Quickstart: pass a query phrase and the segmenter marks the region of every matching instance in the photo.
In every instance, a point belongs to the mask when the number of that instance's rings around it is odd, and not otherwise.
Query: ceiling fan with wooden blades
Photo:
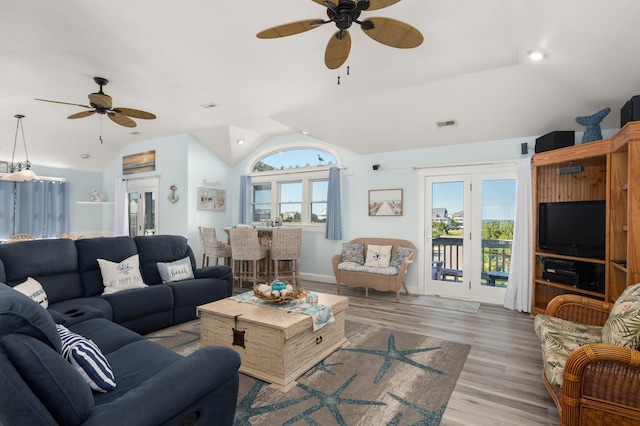
[[[94,81],[101,87],[99,91],[88,95],[90,105],[79,104],[50,100],[35,98],[35,100],[82,107],[89,110],[83,111],[68,116],[69,119],[74,119],[86,117],[96,114],[106,115],[114,122],[122,126],[131,128],[137,126],[136,122],[129,117],[141,119],[154,119],[157,117],[152,113],[137,109],[120,107],[112,107],[112,98],[103,92],[103,86],[108,85],[108,80],[101,77],[94,77]]]
[[[326,7],[328,20],[310,19],[289,23],[264,30],[258,33],[257,37],[263,39],[286,37],[308,31],[319,27],[325,24],[333,22],[339,30],[330,39],[325,51],[325,64],[330,69],[338,68],[347,60],[351,47],[351,38],[348,31],[353,23],[359,24],[364,33],[377,42],[396,48],[413,48],[419,46],[423,41],[423,36],[417,29],[404,22],[389,18],[377,17],[360,20],[361,12],[385,8],[399,2],[401,0],[311,0]]]

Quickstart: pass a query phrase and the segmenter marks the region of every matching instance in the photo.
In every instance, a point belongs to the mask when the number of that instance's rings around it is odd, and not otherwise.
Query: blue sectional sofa
[[[92,318],[71,324],[66,324],[71,331],[93,341],[100,349],[108,361],[115,377],[116,388],[104,393],[93,392],[81,375],[61,354],[61,340],[53,318],[48,311],[24,295],[4,284],[0,284],[0,424],[7,426],[86,425],[152,426],[165,425],[231,425],[234,418],[238,388],[240,358],[236,351],[222,347],[206,347],[184,357],[104,318]]]
[[[95,238],[78,240],[60,239],[46,239],[7,244],[0,244],[0,281],[13,287],[31,277],[41,284],[46,293],[50,310],[75,316],[67,319],[83,320],[79,317],[102,317],[126,327],[138,333],[143,334],[196,318],[196,306],[232,296],[232,279],[231,268],[227,266],[213,266],[197,269],[192,250],[184,237],[171,235],[151,235],[153,236]],[[102,295],[104,289],[102,276],[97,259],[119,262],[138,253],[142,277],[147,287],[111,294]],[[156,264],[176,261],[188,257],[194,274],[193,279],[163,284]]]
[[[146,339],[140,335],[196,318],[196,306],[230,296],[232,292],[231,268],[222,265],[196,269],[194,254],[182,236],[155,235],[136,237],[115,237],[74,240],[64,239],[39,240],[0,245],[0,425],[179,425],[202,424],[231,425],[235,414],[240,358],[235,351],[220,347],[205,347],[186,358]],[[93,391],[76,370],[61,354],[61,338],[55,324],[62,324],[70,331],[94,342],[112,367],[116,388],[103,393]],[[106,294],[98,258],[117,263],[138,254],[140,275],[147,286]],[[157,264],[185,261],[191,265],[193,278],[163,283]],[[28,279],[35,279],[46,295],[47,308],[12,288]]]

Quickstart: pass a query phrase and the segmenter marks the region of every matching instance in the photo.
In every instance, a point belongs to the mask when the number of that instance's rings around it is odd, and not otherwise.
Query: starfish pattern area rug
[[[430,426],[439,424],[451,394],[470,350],[470,346],[423,335],[377,327],[347,320],[346,331],[348,343],[322,361],[298,379],[296,387],[285,393],[273,389],[266,383],[241,373],[235,424],[239,426],[252,425],[308,425],[313,426],[342,425],[421,425]],[[199,347],[199,321],[195,321],[150,334],[146,337],[186,355]]]

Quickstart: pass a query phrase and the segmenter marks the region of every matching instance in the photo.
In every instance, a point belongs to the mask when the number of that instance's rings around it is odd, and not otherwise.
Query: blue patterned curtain
[[[70,224],[69,215],[69,187],[67,182],[51,181],[42,181],[14,182],[0,182],[0,199],[2,203],[0,210],[0,238],[7,238],[16,233],[27,233],[33,235],[37,238],[45,238],[58,237],[65,233],[69,233]],[[12,217],[10,210],[14,212]]]
[[[252,220],[251,215],[251,177],[244,175],[240,177],[240,178],[239,215],[239,224],[250,224]]]
[[[0,239],[7,239],[16,232],[14,232],[15,226],[15,205],[14,201],[15,197],[15,182],[0,180]]]
[[[336,167],[331,167],[329,173],[327,203],[327,211],[325,231],[325,238],[332,240],[342,240],[341,209],[340,178],[340,170]]]

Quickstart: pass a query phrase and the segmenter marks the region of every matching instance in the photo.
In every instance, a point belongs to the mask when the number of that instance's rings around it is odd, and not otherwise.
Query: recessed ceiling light
[[[216,107],[217,105],[217,104],[213,102],[209,102],[209,103],[202,104],[200,107],[205,109],[212,108]]]
[[[88,154],[82,154],[79,156],[83,159],[87,159],[90,158],[90,155]]]
[[[548,56],[546,52],[539,50],[529,50],[528,53],[529,58],[534,61],[540,61],[544,59]]]
[[[237,140],[237,144],[239,144],[240,145],[245,143],[245,139],[241,138]]]
[[[306,131],[301,131],[301,134],[306,135],[308,135],[308,132]]]

